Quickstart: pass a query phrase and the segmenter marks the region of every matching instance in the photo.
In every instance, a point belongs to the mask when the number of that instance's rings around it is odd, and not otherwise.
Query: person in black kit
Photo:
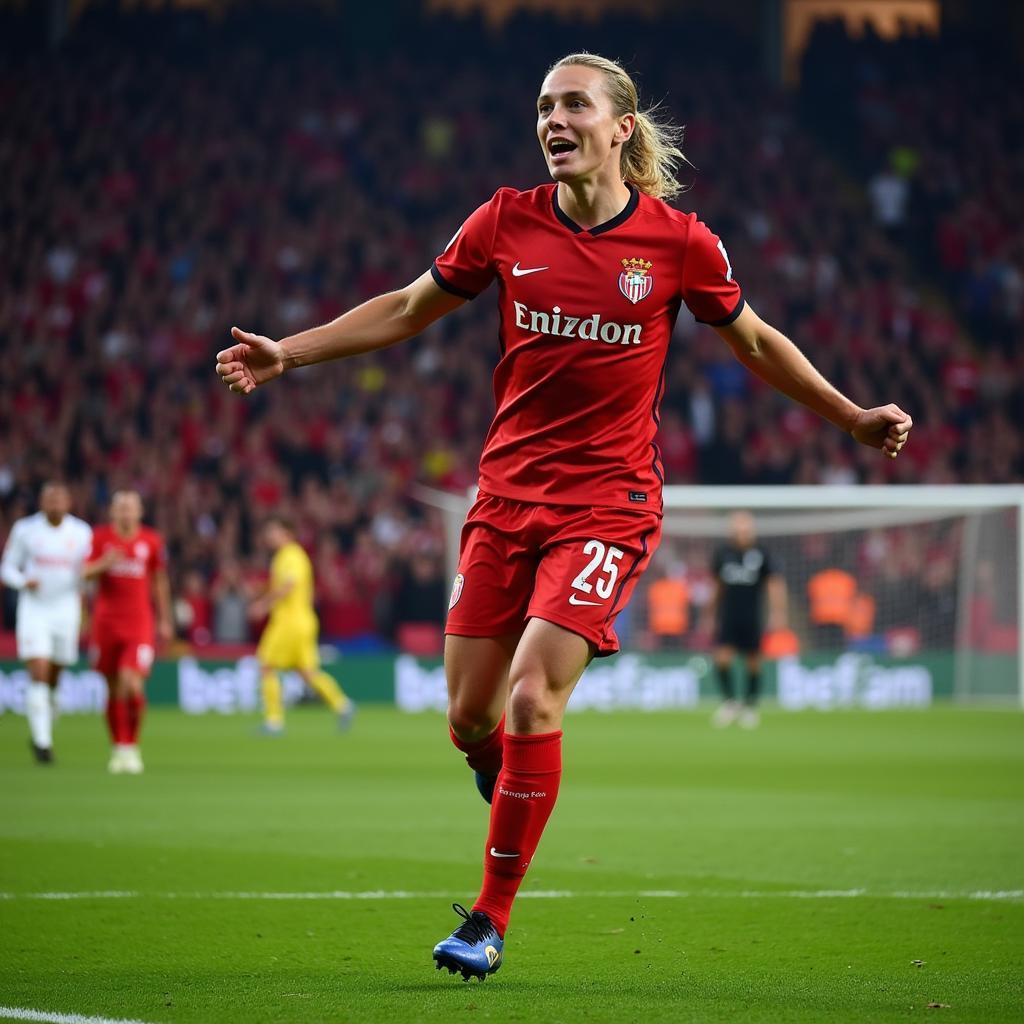
[[[761,659],[760,651],[763,628],[763,609],[766,590],[769,604],[769,624],[772,629],[784,628],[786,615],[786,593],[784,583],[766,550],[757,541],[753,517],[748,512],[735,512],[730,519],[730,540],[715,551],[713,562],[715,589],[709,608],[713,617],[715,632],[714,662],[723,700],[712,720],[717,727],[725,727],[738,720],[742,727],[755,728],[759,723],[758,700],[760,688]],[[742,703],[736,700],[733,682],[733,664],[738,652],[744,656],[746,671],[746,694]]]

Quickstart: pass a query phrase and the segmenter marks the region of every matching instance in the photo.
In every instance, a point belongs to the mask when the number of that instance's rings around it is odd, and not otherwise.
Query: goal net
[[[926,704],[933,699],[1024,701],[1024,665],[1021,648],[1024,631],[1024,486],[818,487],[688,487],[666,486],[664,526],[660,547],[616,625],[624,653],[645,664],[684,666],[692,675],[691,697],[715,695],[715,681],[709,658],[714,639],[710,613],[715,549],[729,541],[733,512],[743,510],[753,517],[757,539],[781,582],[765,612],[765,691],[787,707],[893,706]],[[459,527],[469,504],[462,497],[421,494],[421,498],[447,507],[450,572],[455,573]],[[652,706],[671,706],[674,701],[654,699]]]

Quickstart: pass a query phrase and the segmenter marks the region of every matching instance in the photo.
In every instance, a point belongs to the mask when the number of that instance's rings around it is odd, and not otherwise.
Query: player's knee
[[[493,732],[498,723],[493,717],[489,709],[476,706],[468,700],[451,698],[448,707],[448,721],[455,734],[462,740],[472,742],[485,738]]]
[[[143,678],[139,673],[128,670],[123,670],[119,675],[117,681],[117,687],[118,695],[123,698],[132,697],[137,697],[143,695]]]
[[[30,679],[35,682],[49,682],[49,664],[45,659],[37,658],[26,660],[26,666]]]
[[[512,732],[527,734],[551,731],[560,728],[565,703],[543,675],[528,674],[513,682],[509,705],[509,715]]]

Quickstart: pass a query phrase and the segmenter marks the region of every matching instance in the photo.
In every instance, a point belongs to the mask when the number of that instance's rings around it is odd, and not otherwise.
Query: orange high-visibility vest
[[[761,653],[767,658],[774,659],[798,655],[799,651],[799,641],[793,630],[787,628],[770,631],[765,634],[762,641]]]
[[[852,601],[846,627],[847,636],[856,639],[868,636],[873,632],[876,608],[875,600],[871,595],[864,593],[857,593]]]
[[[654,581],[649,588],[647,598],[649,626],[654,634],[660,636],[680,636],[687,631],[689,624],[689,592],[686,583],[680,579],[665,578]]]
[[[812,576],[807,585],[808,595],[810,604],[809,615],[811,622],[817,625],[837,625],[845,628],[849,620],[852,603],[857,591],[856,581],[850,574],[835,568],[823,570]]]

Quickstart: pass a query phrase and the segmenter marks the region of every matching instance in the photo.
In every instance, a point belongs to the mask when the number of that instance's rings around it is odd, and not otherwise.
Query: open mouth
[[[549,154],[553,157],[557,157],[566,155],[578,149],[577,145],[569,140],[561,138],[555,138],[548,141],[547,146]]]

